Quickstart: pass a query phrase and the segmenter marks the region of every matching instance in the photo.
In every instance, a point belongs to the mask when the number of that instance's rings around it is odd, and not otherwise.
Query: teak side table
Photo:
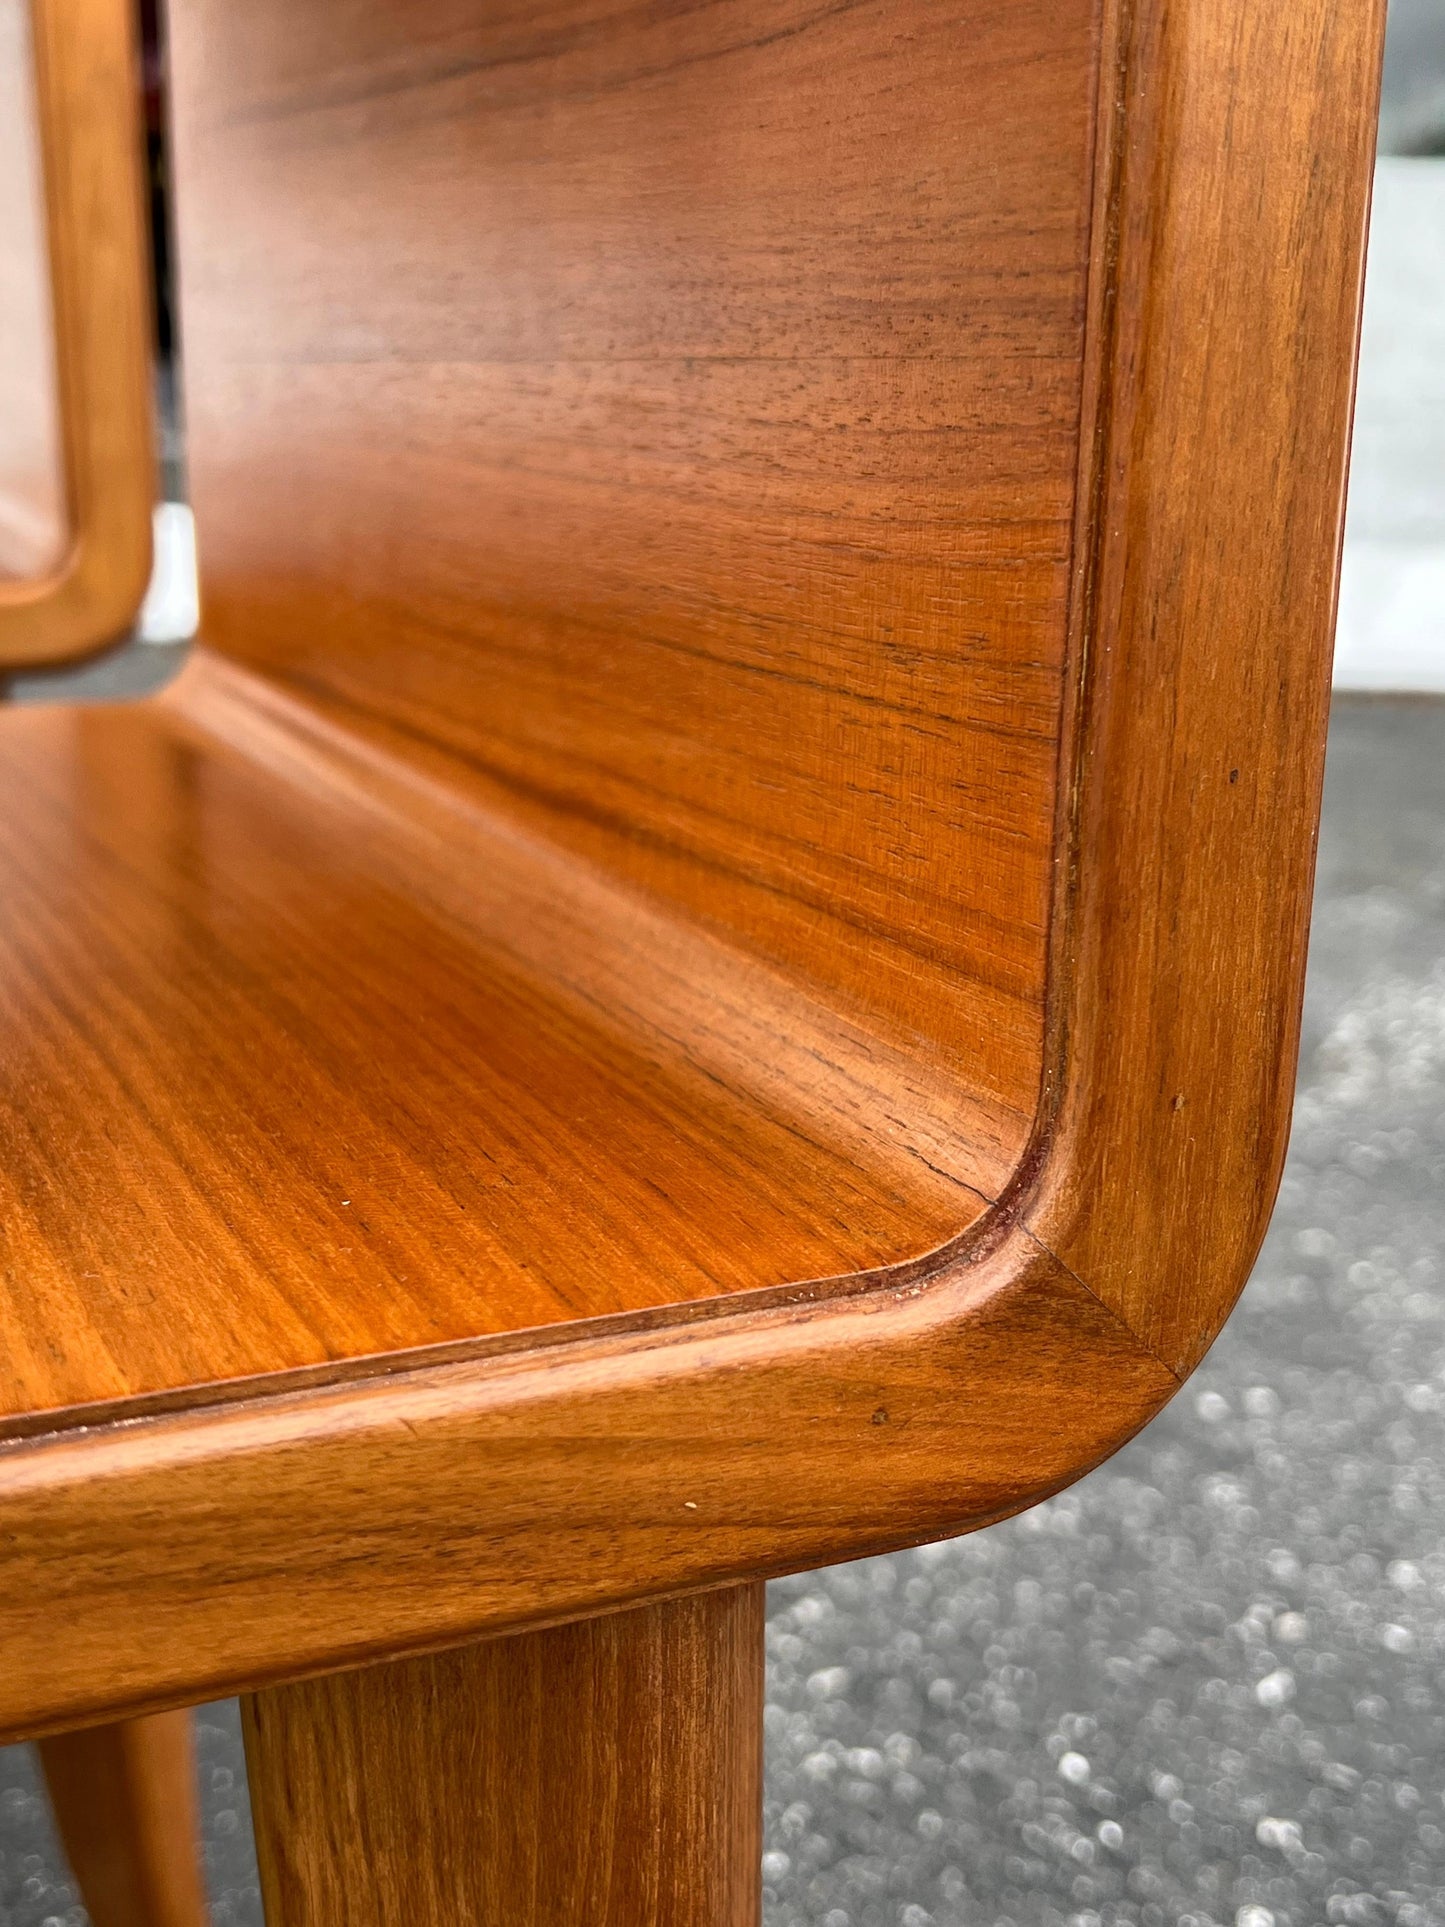
[[[46,1739],[47,1769],[98,1927],[191,1927],[199,1911],[178,1707],[240,1691],[270,1927],[744,1927],[757,1920],[763,1578],[978,1527],[1060,1489],[1137,1431],[1201,1357],[1245,1279],[1269,1213],[1287,1134],[1315,830],[1383,6],[1251,0],[172,0],[170,33],[188,458],[203,570],[203,647],[166,694],[132,706],[13,709],[0,717],[0,1224],[0,1728]],[[61,575],[0,595],[0,646],[10,660],[65,656],[111,636],[135,559],[117,535],[113,598],[83,633]],[[35,0],[54,76],[116,0]],[[71,527],[86,531],[84,380],[63,388]],[[84,246],[56,270],[60,353],[98,296]],[[118,338],[134,336],[137,253],[105,222]]]

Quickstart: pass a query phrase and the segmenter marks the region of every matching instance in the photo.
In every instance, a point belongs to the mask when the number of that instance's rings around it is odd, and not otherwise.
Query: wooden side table
[[[1058,1491],[1138,1430],[1200,1358],[1246,1277],[1268,1217],[1286,1137],[1308,914],[1382,7],[1236,0],[717,0],[708,6],[175,0],[171,23],[188,458],[200,537],[204,646],[172,690],[141,705],[0,716],[0,1029],[5,1361],[0,1373],[0,1724],[11,1737],[92,1731],[77,1747],[174,1775],[130,1720],[239,1690],[271,1926],[740,1927],[757,1919],[763,1579],[969,1529]],[[109,1844],[156,1894],[190,1848],[116,1823]]]

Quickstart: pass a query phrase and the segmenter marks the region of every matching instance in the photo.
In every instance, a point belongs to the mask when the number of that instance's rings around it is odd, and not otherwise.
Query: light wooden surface
[[[129,0],[29,0],[35,99],[46,216],[44,230],[50,343],[37,343],[32,325],[17,343],[7,337],[0,399],[24,398],[0,417],[0,524],[14,499],[40,518],[23,553],[8,564],[0,550],[0,665],[52,662],[85,655],[125,634],[139,610],[150,576],[152,510],[158,487],[151,417],[150,267],[143,208],[144,156],[135,20]],[[9,215],[0,236],[0,287],[20,279],[32,311],[40,298],[31,236],[11,231]],[[58,410],[59,439],[37,455],[37,419]],[[7,63],[19,57],[19,36],[11,18],[0,23]],[[37,458],[44,481],[38,496],[34,480]],[[43,365],[47,345],[54,351],[49,375]],[[6,129],[7,145],[22,130]]]
[[[198,1789],[191,1714],[180,1710],[43,1739],[39,1750],[54,1817],[92,1927],[205,1927],[208,1915],[201,1874]]]
[[[909,0],[820,8],[794,0],[724,0],[706,8],[623,8],[602,0],[360,7],[188,0],[174,19],[178,216],[192,490],[203,541],[208,641],[353,721],[389,728],[400,752],[450,751],[450,782],[477,787],[521,822],[900,1031],[1006,1105],[1030,1113],[1036,1099],[1082,361],[1095,55],[1092,0],[1024,0],[1005,7]]]
[[[257,1695],[244,1708],[247,1758],[268,1927],[411,1927],[418,1921],[467,1927],[755,1927],[759,1919],[762,1800],[763,1588],[754,1583],[587,1622]]]
[[[976,1217],[1017,1156],[1027,1122],[718,938],[407,770],[355,752],[347,739],[235,673],[198,664],[172,698],[108,711],[34,710],[3,718],[7,777],[27,806],[0,819],[0,871],[11,912],[0,927],[0,1204],[9,1250],[0,1278],[0,1413],[12,1422],[70,1407],[790,1284],[914,1256]]]
[[[24,578],[48,571],[58,560],[66,534],[63,458],[60,446],[46,229],[29,0],[0,0],[0,233],[0,518],[0,578]]]
[[[738,1308],[636,1334],[564,1334],[556,1345],[283,1395],[252,1395],[220,1408],[66,1433],[0,1450],[8,1587],[0,1597],[0,1628],[10,1668],[0,1679],[0,1735],[21,1735],[136,1706],[197,1701],[247,1686],[374,1661],[745,1577],[795,1570],[961,1531],[1014,1511],[1065,1485],[1126,1441],[1179,1384],[1096,1299],[1017,1230],[950,1265],[806,1307]]]
[[[213,665],[133,719],[0,719],[35,825],[3,845],[18,1074],[0,1168],[16,1171],[13,1274],[64,1307],[71,1332],[23,1326],[0,1494],[11,1584],[0,1596],[0,1728],[24,1732],[338,1668],[959,1531],[1033,1502],[1114,1450],[1175,1388],[1230,1308],[1268,1215],[1293,1079],[1381,10],[1194,0],[1107,10],[1097,40],[1059,9],[776,9],[614,17],[577,0],[539,40],[531,18],[298,6],[279,27],[196,0],[180,33],[184,266],[202,544],[216,641],[264,675]],[[1056,565],[1023,394],[1052,409],[1061,366],[1032,340],[1076,356]],[[547,1272],[525,1278],[506,1176],[543,1156],[527,1233]],[[198,224],[226,164],[236,274]],[[341,1179],[360,1166],[386,1206],[357,1233]],[[361,129],[418,188],[388,201]],[[526,373],[516,344],[546,323],[556,359]],[[246,359],[223,295],[253,301]],[[784,434],[768,368],[801,397]],[[804,1270],[896,1260],[803,1288]],[[463,451],[446,455],[424,374]],[[274,281],[240,271],[272,239]],[[726,390],[711,442],[702,382]]]

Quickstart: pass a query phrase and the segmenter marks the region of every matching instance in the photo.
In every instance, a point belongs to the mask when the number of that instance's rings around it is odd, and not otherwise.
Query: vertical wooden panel
[[[1329,694],[1331,649],[1384,15],[1383,0],[1239,7],[1233,0],[1123,8],[1121,115],[1112,156],[1109,294],[1114,322],[1101,387],[1090,672],[1084,682],[1078,775],[1076,945],[1061,965],[1055,1015],[1069,1041],[1055,1155],[1027,1219],[1037,1236],[1177,1371],[1195,1366],[1249,1272],[1272,1210],[1289,1128]]]
[[[53,331],[29,0],[0,0],[0,575],[23,579],[43,572],[57,563],[65,533],[64,485],[57,408]]]
[[[0,254],[20,276],[17,293],[0,293],[0,322],[18,322],[19,364],[0,362],[0,404],[20,394],[19,428],[0,410],[0,502],[19,503],[20,534],[8,566],[0,559],[0,664],[52,662],[87,654],[118,638],[136,618],[150,577],[152,516],[157,482],[151,415],[151,267],[145,227],[137,24],[129,0],[29,0],[29,42],[10,0],[0,2],[0,66],[9,64],[9,101],[0,82],[0,165],[19,162],[18,242],[0,214]],[[44,183],[44,250],[35,249],[37,145]],[[54,539],[63,474],[64,540]],[[25,128],[27,96],[35,102],[34,126]],[[53,357],[47,354],[46,325],[53,314]]]
[[[342,0],[189,0],[174,21],[179,214],[190,468],[201,529],[207,640],[388,735],[404,754],[450,756],[449,778],[882,1019],[1021,1111],[1036,1094],[1082,359],[1097,30],[1092,0],[718,0],[714,5],[625,7],[611,0],[353,6]]]
[[[421,1921],[480,1927],[754,1927],[760,1903],[763,1587],[748,1585],[444,1654],[255,1694],[246,1704],[246,1739],[268,1927],[413,1927]]]

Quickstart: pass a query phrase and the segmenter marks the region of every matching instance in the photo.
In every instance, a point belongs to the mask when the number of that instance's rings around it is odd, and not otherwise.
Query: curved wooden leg
[[[564,1627],[257,1694],[245,1706],[246,1743],[268,1927],[412,1927],[419,1921],[469,1927],[757,1927],[760,1905],[763,1588],[748,1585]]]
[[[207,1917],[199,1854],[199,1815],[191,1715],[182,1711],[114,1723],[41,1741],[38,1748],[58,1830],[94,1927],[204,1927]]]

